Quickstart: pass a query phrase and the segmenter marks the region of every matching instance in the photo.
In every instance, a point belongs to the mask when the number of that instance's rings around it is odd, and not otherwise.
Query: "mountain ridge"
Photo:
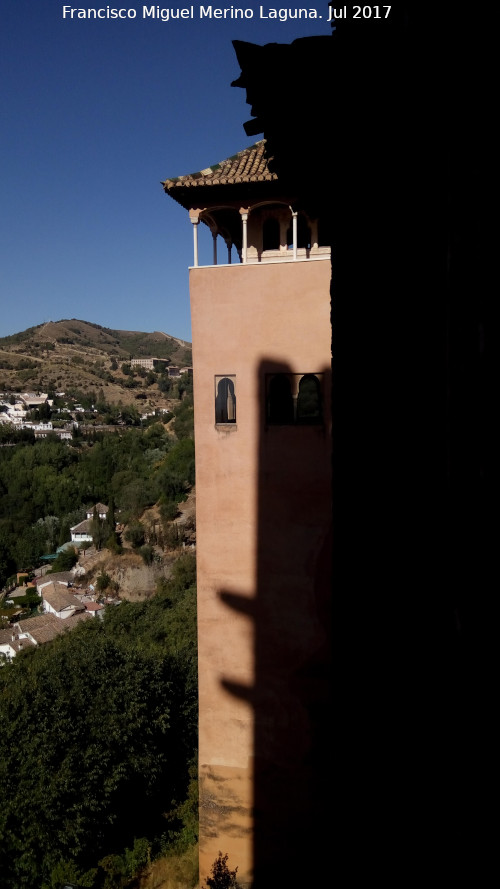
[[[58,391],[84,393],[103,388],[108,403],[126,403],[138,398],[155,407],[168,407],[168,387],[165,382],[166,373],[147,373],[144,368],[129,367],[132,359],[149,358],[163,359],[160,370],[166,371],[167,367],[183,369],[192,365],[191,343],[161,331],[148,332],[114,329],[79,319],[73,318],[54,322],[48,321],[15,334],[0,338],[0,391],[5,393],[31,391]]]

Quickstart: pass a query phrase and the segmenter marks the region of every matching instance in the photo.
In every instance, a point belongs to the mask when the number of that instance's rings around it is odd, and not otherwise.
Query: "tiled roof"
[[[28,648],[33,648],[35,644],[31,640],[26,638],[22,639],[19,638],[18,634],[9,629],[5,631],[0,631],[0,645],[7,645],[15,653],[22,650],[26,650]]]
[[[62,583],[67,587],[68,583],[74,580],[74,574],[69,571],[67,572],[58,572],[52,573],[48,572],[41,577],[37,579],[36,585],[38,590],[42,589],[45,584],[52,583]]]
[[[42,593],[43,598],[55,611],[60,612],[67,609],[74,608],[77,610],[83,609],[82,603],[72,594],[68,592],[66,587],[61,584],[50,584],[43,588]]]
[[[71,527],[70,530],[73,533],[90,533],[91,520],[86,519],[76,525]]]
[[[181,187],[185,188],[198,186],[215,185],[238,184],[251,182],[268,181],[277,179],[276,174],[270,172],[268,165],[268,159],[265,153],[265,139],[260,141],[223,161],[198,172],[167,179],[162,183],[165,191],[169,192],[173,189]]]
[[[42,614],[19,622],[16,626],[19,632],[29,633],[35,641],[39,644],[49,641],[61,634],[63,622],[53,614]]]
[[[71,629],[82,619],[92,619],[91,616],[83,612],[71,616],[62,620],[52,613],[47,613],[23,620],[15,625],[16,631],[20,633],[29,633],[36,642],[40,644],[50,641],[65,632]],[[29,640],[20,640],[26,642]]]

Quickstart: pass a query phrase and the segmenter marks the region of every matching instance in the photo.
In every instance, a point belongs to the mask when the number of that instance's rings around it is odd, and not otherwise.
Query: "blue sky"
[[[258,17],[261,4],[247,2],[243,8],[254,11],[253,19],[199,20],[199,3],[194,4],[194,19],[164,22],[142,16],[142,4],[111,7],[137,10],[136,19],[116,20],[63,19],[63,4],[54,0],[2,0],[0,11],[0,90],[2,191],[0,221],[0,337],[49,321],[73,317],[122,330],[161,331],[191,341],[188,283],[188,268],[193,259],[192,228],[186,212],[162,191],[161,180],[196,171],[220,161],[255,142],[244,134],[243,123],[251,117],[244,90],[229,85],[241,73],[231,41],[237,39],[262,44],[273,42],[288,43],[298,37],[330,33],[327,1],[318,0],[316,8],[322,19],[281,22]],[[207,229],[200,242],[200,262],[210,262],[211,240]],[[283,79],[282,90],[293,89],[293,74]]]

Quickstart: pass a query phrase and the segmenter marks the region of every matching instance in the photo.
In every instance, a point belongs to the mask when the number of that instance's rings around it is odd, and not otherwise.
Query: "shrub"
[[[206,885],[207,889],[238,889],[238,884],[236,880],[237,867],[233,872],[227,867],[228,854],[223,855],[219,850],[218,856],[212,867],[212,876],[206,878]]]
[[[166,522],[173,520],[177,515],[179,511],[177,502],[169,500],[166,500],[160,503],[160,514],[163,521]]]
[[[145,539],[145,529],[141,522],[133,522],[125,533],[125,537],[131,544],[133,548],[137,549],[144,545]]]
[[[154,559],[154,551],[152,545],[146,544],[140,548],[140,553],[145,564],[147,565],[151,565]]]
[[[109,587],[111,580],[110,576],[104,571],[101,571],[100,575],[96,578],[96,585],[99,592],[103,592]]]

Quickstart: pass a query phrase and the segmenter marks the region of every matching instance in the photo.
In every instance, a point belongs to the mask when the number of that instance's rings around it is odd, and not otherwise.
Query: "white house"
[[[0,666],[4,659],[9,664],[19,651],[32,647],[34,643],[25,637],[13,628],[0,630]]]
[[[77,544],[84,542],[92,542],[92,536],[90,532],[90,519],[86,519],[76,525],[70,528],[71,537],[71,541]]]
[[[87,542],[92,542],[91,525],[95,513],[101,521],[105,520],[109,511],[109,507],[101,503],[97,503],[95,506],[87,510],[86,515],[86,519],[75,526],[70,528],[71,536],[71,541],[76,543]]]
[[[11,662],[18,652],[32,648],[50,641],[65,632],[70,630],[79,622],[90,618],[91,614],[84,610],[62,621],[55,614],[48,612],[14,623],[10,629],[0,630],[0,654],[5,655],[6,662]]]
[[[85,606],[77,597],[70,593],[65,585],[60,583],[49,583],[43,587],[41,592],[42,598],[42,605],[44,612],[54,614],[57,618],[64,619],[71,617],[76,613],[85,611]]]
[[[95,506],[87,510],[86,517],[91,520],[94,516],[94,511],[100,520],[105,520],[109,511],[109,507],[101,503],[97,503]]]

